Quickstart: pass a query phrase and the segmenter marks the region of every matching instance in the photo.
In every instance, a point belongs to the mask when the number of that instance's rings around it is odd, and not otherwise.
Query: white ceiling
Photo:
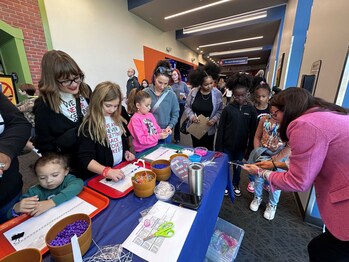
[[[128,10],[151,24],[165,32],[170,31],[175,31],[176,35],[176,39],[197,53],[201,51],[205,57],[210,53],[224,51],[257,47],[263,47],[262,51],[245,52],[227,55],[222,55],[211,57],[217,62],[223,59],[242,57],[260,57],[260,59],[248,61],[248,64],[243,66],[229,66],[223,67],[223,71],[234,71],[235,68],[253,69],[265,68],[269,60],[270,52],[279,29],[284,13],[287,0],[230,0],[218,5],[173,18],[165,20],[164,17],[220,1],[218,0],[128,0]],[[182,28],[218,19],[253,11],[261,9],[267,11],[267,17],[253,21],[247,22],[190,34],[183,34]],[[197,46],[248,38],[258,36],[263,36],[262,39],[202,48],[197,51]]]

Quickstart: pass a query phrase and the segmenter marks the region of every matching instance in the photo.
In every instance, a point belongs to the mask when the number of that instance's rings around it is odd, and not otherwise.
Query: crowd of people
[[[257,211],[262,201],[263,186],[269,191],[269,198],[264,217],[269,220],[274,219],[281,191],[306,191],[314,183],[321,216],[326,225],[326,232],[312,241],[308,247],[311,260],[316,261],[325,256],[345,257],[349,251],[349,198],[349,167],[346,160],[349,151],[349,115],[345,109],[314,97],[302,88],[289,88],[272,97],[274,90],[269,87],[261,70],[256,76],[243,72],[236,72],[226,80],[220,76],[220,69],[216,64],[208,63],[190,71],[188,78],[189,89],[178,69],[173,69],[168,60],[161,60],[155,66],[150,83],[145,79],[139,84],[134,68],[127,70],[128,79],[125,98],[119,85],[110,81],[103,82],[92,88],[85,83],[84,73],[71,56],[62,51],[52,50],[44,54],[41,65],[41,78],[38,86],[39,96],[32,92],[33,86],[22,86],[21,91],[28,98],[16,108],[0,92],[0,223],[22,213],[36,216],[78,194],[82,189],[84,180],[98,174],[115,181],[122,180],[124,176],[122,170],[111,168],[123,161],[132,161],[142,152],[160,143],[180,143],[181,118],[184,113],[186,128],[199,123],[201,115],[207,120],[207,131],[201,138],[191,135],[192,145],[226,153],[233,164],[232,182],[235,196],[241,196],[240,181],[241,167],[248,171],[250,181],[247,190],[255,194],[249,208],[253,211]],[[34,168],[39,184],[22,195],[21,190],[23,183],[19,170],[17,157],[30,140],[41,155]],[[122,104],[123,100],[128,104],[126,109]],[[21,112],[26,112],[27,120]]]

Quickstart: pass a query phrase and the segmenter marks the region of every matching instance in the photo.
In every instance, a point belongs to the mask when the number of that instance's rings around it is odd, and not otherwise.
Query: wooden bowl
[[[181,156],[187,158],[188,158],[188,155],[186,154],[181,153],[178,153],[171,155],[170,160],[171,162],[173,158],[174,159],[176,157]]]
[[[143,198],[151,196],[154,192],[155,185],[156,179],[156,174],[152,171],[140,171],[135,173],[133,179],[132,177],[132,181],[134,192],[134,194],[138,197]],[[137,183],[134,181],[134,177],[136,177],[140,176],[145,173],[149,175],[153,178],[149,181],[142,183]]]
[[[151,169],[156,175],[156,179],[157,181],[161,181],[168,180],[171,174],[170,161],[162,159],[158,159],[160,160],[155,160],[151,162]],[[155,166],[157,165],[165,165],[165,167],[161,168],[156,168]]]
[[[42,257],[39,250],[34,248],[27,248],[15,252],[8,255],[1,260],[1,262],[40,262],[42,261]]]
[[[88,222],[88,227],[84,233],[78,238],[78,242],[81,250],[81,254],[84,255],[90,247],[92,239],[91,218],[87,214],[79,213],[80,214],[75,214],[64,218],[53,225],[46,235],[45,240],[46,244],[48,247],[51,255],[55,262],[73,262],[73,255],[71,243],[65,245],[59,246],[54,246],[50,245],[51,241],[56,238],[57,234],[63,230],[67,225],[75,222],[78,220],[84,220]]]

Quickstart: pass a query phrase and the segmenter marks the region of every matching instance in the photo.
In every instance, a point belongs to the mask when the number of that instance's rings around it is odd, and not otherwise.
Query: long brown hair
[[[283,112],[283,117],[279,127],[280,136],[283,141],[288,141],[288,138],[286,134],[287,128],[290,123],[291,122],[302,115],[308,110],[312,108],[318,108],[317,112],[318,111],[331,111],[342,114],[348,114],[348,112],[343,108],[339,106],[332,103],[326,101],[320,98],[312,96],[307,90],[300,88],[294,87],[285,89],[273,97],[270,101],[270,105],[276,107]]]
[[[122,123],[127,121],[123,119],[121,115],[122,105],[121,107],[122,95],[120,86],[114,83],[106,81],[98,84],[92,94],[87,114],[86,114],[80,127],[79,128],[78,135],[90,136],[93,141],[98,143],[104,146],[109,146],[109,142],[106,131],[103,104],[104,102],[108,102],[117,99],[119,99],[118,109],[110,116],[120,129],[121,129],[122,133],[126,133]]]
[[[66,53],[62,51],[58,50],[52,50],[45,53],[42,59],[41,64],[41,78],[38,85],[40,93],[40,95],[43,99],[43,100],[51,109],[57,113],[59,113],[60,100],[59,87],[60,83],[57,80],[63,78],[68,79],[71,75],[76,76],[83,76],[83,72],[74,60]],[[86,98],[88,98],[90,94],[89,88],[87,84],[81,81],[79,88],[79,92],[76,96],[80,95]]]
[[[151,96],[146,92],[142,90],[139,90],[135,88],[133,88],[130,93],[128,99],[127,106],[128,112],[131,114],[133,114],[138,111],[137,110],[136,104],[139,103],[141,103],[144,99],[149,98],[151,98]]]

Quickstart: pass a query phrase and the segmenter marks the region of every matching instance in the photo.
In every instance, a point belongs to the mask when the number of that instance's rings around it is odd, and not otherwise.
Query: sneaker
[[[238,186],[234,186],[234,194],[236,197],[240,197],[241,196],[241,192],[239,187]]]
[[[262,201],[262,198],[254,197],[253,201],[251,202],[249,207],[250,209],[251,210],[255,212],[258,210],[260,205]]]
[[[273,220],[275,216],[277,206],[275,205],[268,204],[264,213],[264,218],[268,220]]]
[[[250,181],[247,188],[247,191],[251,193],[254,193],[255,189],[254,191],[254,181]]]
[[[229,195],[228,190],[226,188],[224,195],[227,196]]]
[[[179,144],[180,142],[179,138],[178,140],[177,138],[174,142],[176,143],[174,144]]]
[[[268,192],[270,192],[270,189],[271,191],[270,185],[267,185],[263,184],[263,189]]]

